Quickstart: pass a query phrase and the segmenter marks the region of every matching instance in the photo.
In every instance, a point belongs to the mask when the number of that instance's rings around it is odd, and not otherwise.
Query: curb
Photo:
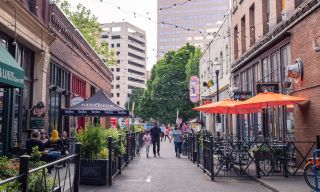
[[[262,180],[261,179],[255,178],[255,181],[266,188],[273,192],[280,192],[280,191],[273,187],[268,184]]]

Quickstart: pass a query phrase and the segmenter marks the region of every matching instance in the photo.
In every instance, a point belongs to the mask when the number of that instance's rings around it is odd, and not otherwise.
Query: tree
[[[130,104],[129,108],[131,112],[132,110],[133,103],[135,107],[133,108],[135,108],[134,112],[135,114],[138,109],[137,107],[139,106],[139,98],[143,96],[144,92],[144,89],[142,88],[135,88],[131,90],[133,91],[132,92],[130,98]],[[126,108],[128,108],[128,102],[126,102],[125,105]]]
[[[58,4],[61,9],[77,28],[81,33],[86,40],[98,54],[100,54],[106,62],[108,64],[113,64],[115,63],[114,54],[113,50],[109,50],[108,46],[106,42],[101,40],[102,33],[102,29],[101,25],[98,21],[98,19],[95,15],[91,13],[91,11],[81,4],[77,5],[75,10],[73,11],[71,8],[71,6],[67,0],[63,0],[59,2],[58,3]]]
[[[145,120],[151,119],[156,119],[164,123],[174,123],[176,119],[176,112],[178,108],[181,116],[184,120],[196,117],[197,113],[192,111],[193,105],[189,99],[189,80],[187,76],[194,75],[199,72],[196,68],[198,59],[196,57],[200,56],[201,52],[192,45],[187,44],[177,51],[171,51],[165,54],[163,58],[159,60],[152,70],[150,79],[147,83],[147,88],[142,97],[140,97],[137,115]]]

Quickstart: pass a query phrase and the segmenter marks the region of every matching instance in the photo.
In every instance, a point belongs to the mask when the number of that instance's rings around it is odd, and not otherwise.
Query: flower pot
[[[107,184],[108,174],[108,160],[104,159],[96,160],[85,159],[81,159],[80,168],[80,184],[89,185],[105,185]]]

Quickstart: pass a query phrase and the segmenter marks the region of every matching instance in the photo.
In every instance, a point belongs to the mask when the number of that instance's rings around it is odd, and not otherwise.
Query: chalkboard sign
[[[236,91],[235,93],[234,91],[233,99],[236,100],[243,101],[248,99],[252,97],[252,92],[248,91]]]
[[[40,129],[44,128],[45,124],[45,111],[44,104],[43,102],[39,102],[36,106],[32,107],[31,111],[30,112],[30,129]]]
[[[279,93],[279,83],[258,83],[256,84],[257,86],[257,94],[259,93],[270,92]]]

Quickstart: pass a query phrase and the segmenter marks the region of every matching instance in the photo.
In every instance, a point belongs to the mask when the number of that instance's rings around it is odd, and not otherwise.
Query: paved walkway
[[[169,144],[168,142],[161,142],[161,157],[154,158],[154,157],[147,159],[144,153],[145,151],[143,147],[141,157],[136,157],[135,160],[130,162],[129,166],[124,169],[121,175],[116,178],[112,186],[104,186],[100,187],[94,186],[80,186],[80,192],[100,192],[104,191],[113,192],[161,192],[165,191],[184,192],[201,192],[206,191],[229,192],[270,192],[268,190],[254,181],[242,181],[226,179],[225,181],[212,182],[208,176],[206,175],[189,160],[184,156],[180,159],[176,159],[173,149],[173,144]]]

